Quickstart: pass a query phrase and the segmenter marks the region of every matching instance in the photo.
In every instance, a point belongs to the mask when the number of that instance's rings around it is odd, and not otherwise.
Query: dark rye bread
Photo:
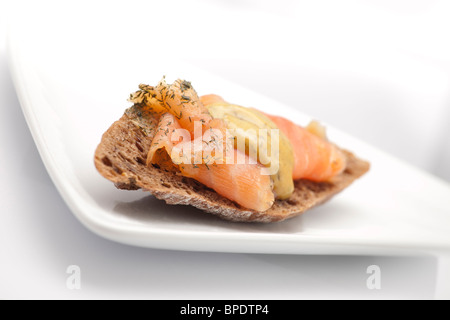
[[[95,164],[98,171],[107,179],[113,182],[117,188],[129,190],[143,189],[169,204],[177,205],[191,205],[205,211],[216,215],[226,220],[246,222],[271,222],[284,220],[298,215],[315,206],[323,203],[342,190],[369,170],[369,163],[358,158],[348,151],[343,151],[347,157],[348,164],[346,170],[331,182],[324,182],[318,183],[305,180],[299,180],[295,182],[295,191],[289,200],[281,201],[277,200],[271,209],[264,212],[256,212],[241,207],[194,180],[150,166],[146,167],[146,159],[156,127],[156,120],[150,115],[142,115],[142,110],[137,110],[132,107],[116,122],[105,132],[95,154]]]

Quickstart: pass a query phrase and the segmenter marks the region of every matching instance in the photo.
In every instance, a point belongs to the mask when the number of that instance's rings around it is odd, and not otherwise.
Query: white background
[[[185,14],[204,11],[209,28],[214,29],[214,18],[207,13],[225,11],[234,13],[229,26],[217,27],[219,38],[200,37],[200,47],[186,57],[188,62],[298,108],[432,173],[450,181],[450,95],[450,41],[450,3],[446,1],[283,1],[246,1],[193,1]],[[448,283],[443,272],[449,267],[439,257],[329,257],[174,252],[129,247],[101,239],[84,228],[72,215],[58,194],[41,161],[21,112],[8,71],[5,47],[7,2],[0,2],[0,168],[0,213],[0,298],[148,298],[159,299],[200,298],[247,299],[352,298],[421,298],[450,297]],[[336,89],[327,92],[327,100],[335,97],[336,105],[318,109],[322,93],[310,91],[318,86],[294,81],[298,72],[310,72],[312,82],[333,84]],[[382,268],[382,291],[369,291],[366,286],[366,268],[374,263]],[[71,291],[66,288],[66,268],[73,264],[80,265],[82,272],[82,291]],[[352,91],[361,80],[373,82],[373,89],[366,92]],[[420,99],[411,101],[405,93],[412,88],[418,91]],[[387,84],[378,80],[387,73],[392,81]],[[74,14],[78,14],[89,7],[80,3]],[[201,33],[196,23],[192,29],[203,35],[212,35],[214,31]],[[350,75],[344,79],[336,77],[343,69]],[[241,27],[241,32],[225,32],[237,25]],[[163,14],[149,11],[148,16]],[[50,6],[43,5],[42,10],[51,10]],[[98,16],[99,22],[110,17]]]

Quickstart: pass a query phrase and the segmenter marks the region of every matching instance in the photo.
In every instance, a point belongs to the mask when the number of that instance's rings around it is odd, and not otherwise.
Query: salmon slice
[[[190,82],[179,79],[172,84],[167,84],[163,79],[156,88],[160,95],[168,112],[175,116],[179,122],[182,128],[187,129],[193,136],[195,128],[195,122],[198,121],[205,127],[212,119],[207,109],[200,100],[196,92],[193,88]]]
[[[272,183],[269,173],[261,173],[268,169],[259,164],[237,164],[233,165],[225,164],[216,164],[209,166],[204,164],[196,166],[181,166],[182,175],[192,178],[215,190],[219,194],[237,203],[246,208],[252,209],[256,211],[263,212],[271,208],[274,202],[274,194],[272,191]]]
[[[139,84],[139,90],[134,93],[130,94],[128,101],[143,106],[143,110],[148,111],[155,117],[159,118],[162,114],[167,112],[166,106],[165,106],[159,91],[156,90],[155,87],[144,84]]]
[[[246,208],[261,212],[268,210],[273,204],[275,199],[272,190],[272,182],[267,168],[259,164],[252,163],[247,155],[241,153],[233,148],[231,151],[232,160],[238,157],[245,159],[243,164],[231,164],[226,162],[222,164],[212,163],[208,164],[210,160],[202,161],[198,164],[184,163],[180,163],[180,159],[177,150],[183,150],[184,144],[188,143],[192,144],[190,150],[195,150],[195,141],[190,141],[189,131],[184,132],[179,120],[173,115],[169,113],[165,113],[161,117],[147,157],[147,165],[155,164],[165,169],[169,169],[176,167],[182,175],[197,180],[226,198],[231,200]],[[213,148],[209,142],[211,137],[209,131],[204,133],[201,139],[203,151],[210,152]],[[208,157],[201,156],[203,160]]]
[[[168,84],[163,77],[156,87],[143,84],[139,85],[140,90],[130,95],[129,101],[135,103],[144,105],[146,109],[150,110],[158,117],[167,112],[176,117],[182,128],[187,129],[193,138],[196,121],[201,122],[203,131],[209,128],[207,125],[212,119],[208,111],[204,106],[190,82],[179,79],[172,84]]]
[[[326,181],[341,173],[346,168],[346,159],[342,152],[337,147],[326,140],[324,130],[317,123],[313,123],[308,129],[299,126],[289,120],[279,116],[275,116],[263,113],[270,118],[287,137],[293,146],[295,163],[293,174],[293,180],[306,179],[314,181]],[[221,97],[214,94],[201,96],[200,99],[205,107],[212,104],[226,101]]]
[[[169,156],[174,147],[180,142],[180,139],[175,140],[174,134],[177,132],[179,134],[184,132],[177,120],[169,113],[164,113],[160,118],[157,129],[148,153],[146,164],[148,166],[152,164],[157,164],[161,168],[170,171],[176,171],[177,167]],[[189,133],[183,138],[186,140],[190,140],[190,135]]]
[[[207,94],[209,95],[204,95],[200,97],[200,100],[205,107],[206,107],[215,103],[220,102],[225,102],[225,101],[221,96],[214,94]]]
[[[293,179],[306,179],[314,181],[327,181],[339,174],[346,168],[346,159],[343,153],[334,145],[326,140],[319,137],[289,120],[279,116],[267,115],[289,139],[293,145],[295,162],[293,174]]]

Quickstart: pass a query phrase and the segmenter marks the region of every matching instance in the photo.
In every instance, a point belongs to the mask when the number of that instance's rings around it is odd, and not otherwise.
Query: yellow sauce
[[[208,106],[208,109],[213,118],[223,119],[231,133],[235,139],[235,148],[255,158],[262,164],[270,168],[271,177],[273,182],[273,191],[277,199],[286,199],[290,197],[294,190],[294,185],[292,177],[294,166],[294,155],[293,148],[289,140],[269,118],[262,113],[256,110],[222,102],[218,102]]]

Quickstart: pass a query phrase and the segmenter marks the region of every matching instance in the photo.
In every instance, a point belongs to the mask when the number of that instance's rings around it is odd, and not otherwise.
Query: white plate
[[[371,172],[328,203],[294,219],[274,224],[243,224],[226,222],[192,208],[183,206],[169,206],[140,191],[132,192],[118,190],[96,172],[93,163],[93,154],[102,134],[122,113],[128,105],[126,99],[140,82],[156,83],[164,73],[172,80],[178,77],[190,80],[200,94],[216,92],[239,104],[257,106],[263,110],[285,115],[299,123],[305,124],[310,118],[292,108],[189,66],[180,58],[188,43],[177,42],[177,47],[166,38],[186,31],[178,24],[164,27],[164,38],[156,37],[157,32],[136,31],[136,20],[102,21],[114,29],[106,31],[96,25],[95,17],[89,15],[80,21],[62,14],[49,15],[44,18],[29,16],[28,28],[23,27],[19,20],[11,25],[9,37],[10,66],[23,111],[46,168],[62,196],[75,215],[87,228],[108,239],[133,245],[155,248],[202,251],[264,253],[315,254],[384,254],[420,252],[431,252],[450,248],[450,189],[447,184],[333,128],[328,129],[333,141],[369,160],[372,165]]]

